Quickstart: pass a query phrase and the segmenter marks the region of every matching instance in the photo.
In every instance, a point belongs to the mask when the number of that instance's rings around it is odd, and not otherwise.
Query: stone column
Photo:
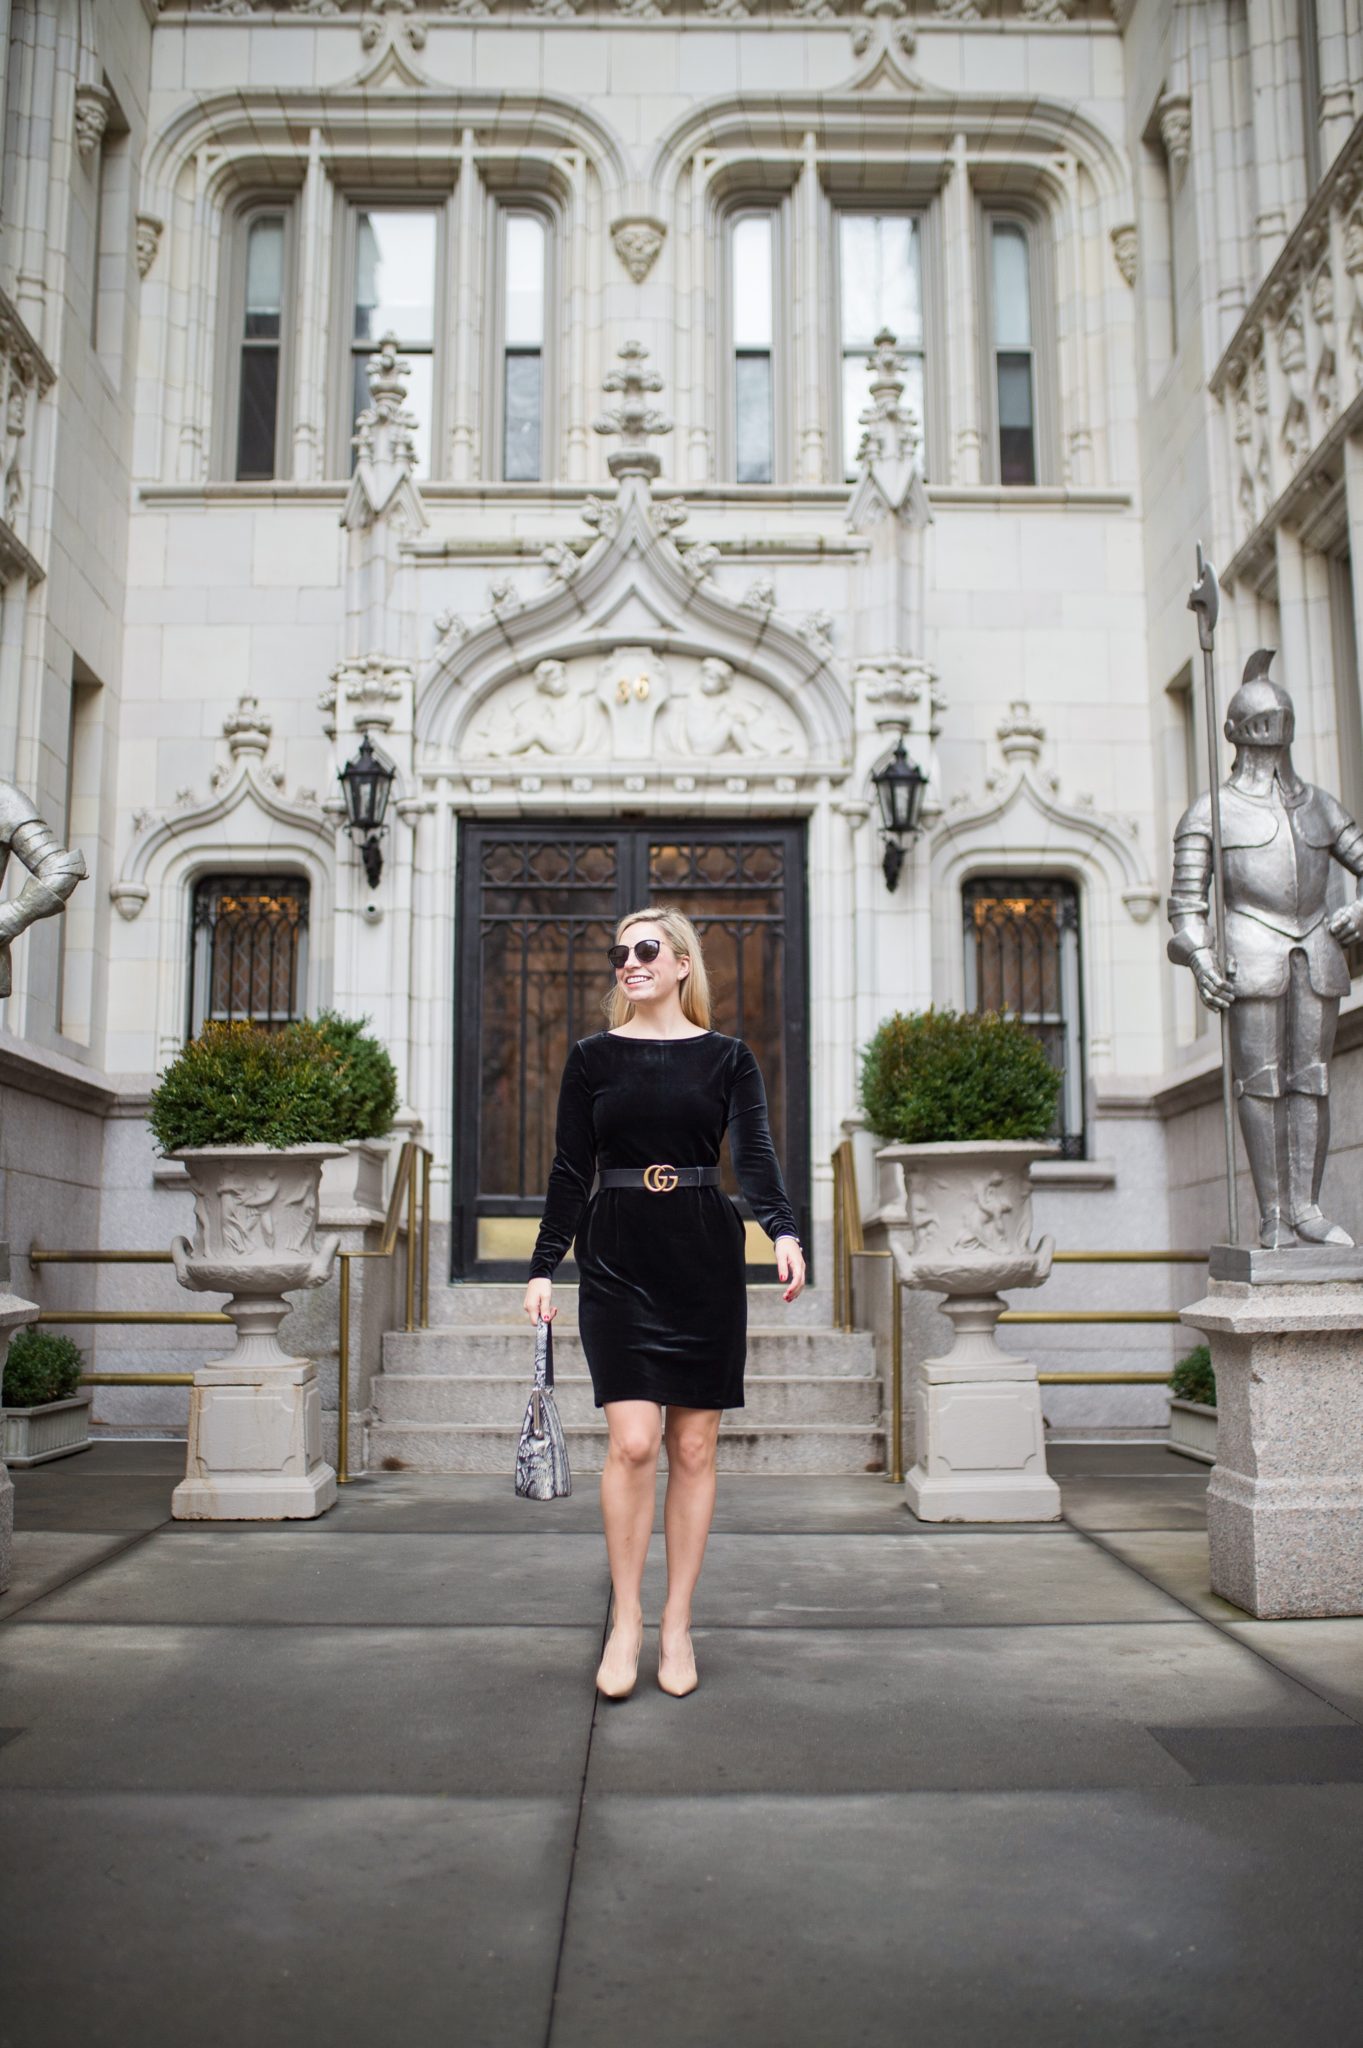
[[[331,250],[334,238],[333,195],[329,174],[322,158],[322,131],[313,127],[309,136],[307,168],[299,211],[297,379],[293,398],[292,439],[293,477],[298,481],[316,481],[327,474],[327,403]]]
[[[952,482],[971,486],[980,483],[982,441],[979,366],[980,344],[977,322],[973,205],[965,136],[956,135],[945,174],[944,200],[947,300],[949,445],[944,469]]]
[[[1316,0],[1316,18],[1318,53],[1319,104],[1315,112],[1319,127],[1321,172],[1327,170],[1351,132],[1358,106],[1358,91],[1350,77],[1349,39],[1345,0]]]
[[[1363,1615],[1363,1255],[1326,1248],[1273,1253],[1218,1246],[1207,1297],[1183,1312],[1182,1320],[1209,1341],[1217,1384],[1218,1456],[1208,1491],[1211,1589],[1260,1619]],[[1244,1271],[1245,1279],[1219,1279],[1223,1272]],[[1259,1272],[1284,1275],[1260,1281]]]

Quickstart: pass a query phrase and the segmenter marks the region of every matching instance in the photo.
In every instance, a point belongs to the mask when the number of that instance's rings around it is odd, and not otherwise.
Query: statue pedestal
[[[321,1399],[315,1364],[300,1358],[278,1368],[208,1367],[196,1370],[191,1401],[186,1477],[172,1493],[172,1515],[177,1519],[311,1519],[320,1515],[337,1500],[337,1475],[321,1457]]]
[[[1218,1455],[1207,1494],[1212,1590],[1260,1619],[1363,1615],[1363,1259],[1354,1251],[1355,1278],[1336,1277],[1324,1258],[1302,1263],[1295,1278],[1211,1280],[1207,1296],[1182,1313],[1182,1320],[1208,1339],[1217,1383]],[[1213,1272],[1227,1264],[1215,1250]]]

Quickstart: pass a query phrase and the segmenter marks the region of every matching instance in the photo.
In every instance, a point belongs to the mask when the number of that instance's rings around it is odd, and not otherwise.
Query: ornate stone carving
[[[836,0],[788,0],[788,13],[793,17],[806,20],[826,20],[836,18],[839,10]]]
[[[619,528],[619,510],[615,504],[603,501],[593,494],[589,494],[583,504],[580,516],[584,524],[595,531],[600,538],[610,538]]]
[[[528,13],[541,18],[554,19],[571,19],[578,13],[582,0],[528,0]]]
[[[499,618],[515,614],[523,608],[523,600],[513,578],[508,575],[493,580],[488,587],[488,599],[489,609],[493,616]]]
[[[664,224],[651,218],[618,219],[611,227],[611,238],[616,254],[635,283],[640,284],[646,279],[661,249],[666,231]]]
[[[492,756],[519,756],[537,751],[550,756],[568,756],[599,750],[604,731],[604,718],[595,680],[572,691],[565,662],[546,658],[535,667],[531,692],[513,695],[504,705],[499,700],[505,693],[499,692],[484,718],[474,728],[471,737],[473,751]]]
[[[615,0],[615,12],[622,18],[636,20],[650,20],[662,18],[669,0]]]
[[[1021,17],[1027,22],[1051,25],[1068,23],[1074,0],[1021,0]]]
[[[738,21],[745,21],[750,18],[755,0],[702,0],[702,15],[706,17]]]
[[[719,549],[714,543],[691,543],[679,550],[684,570],[690,580],[695,584],[699,584],[709,578],[719,557]]]
[[[925,662],[915,657],[888,654],[860,659],[853,670],[852,685],[854,699],[905,707],[918,703],[926,689],[930,692],[935,679],[935,671]]]
[[[974,0],[934,0],[934,14],[940,19],[962,22],[974,22],[982,19],[981,10]]]
[[[464,19],[484,19],[489,17],[492,10],[487,0],[442,0],[443,12]]]
[[[1181,179],[1188,161],[1191,141],[1191,103],[1188,94],[1166,93],[1159,102],[1158,121],[1161,142],[1175,179]]]
[[[642,343],[628,340],[617,353],[622,367],[609,371],[603,379],[603,390],[620,394],[620,403],[607,409],[593,422],[596,433],[621,436],[621,446],[608,455],[608,469],[617,480],[634,475],[652,481],[661,471],[661,458],[649,444],[651,438],[672,432],[673,422],[659,409],[649,405],[647,394],[661,392],[664,383],[658,372],[644,368],[649,353]]]
[[[337,706],[348,710],[352,724],[361,734],[372,730],[387,731],[395,723],[398,705],[412,692],[413,678],[411,667],[403,661],[376,654],[344,660],[332,671],[331,680],[337,694]]]
[[[77,148],[82,159],[87,160],[98,151],[106,131],[112,103],[109,95],[98,85],[85,83],[76,85],[75,94],[74,119]]]
[[[158,217],[145,213],[139,213],[136,217],[136,261],[139,278],[145,279],[153,266],[158,251],[164,224]]]
[[[1137,270],[1138,246],[1138,231],[1134,224],[1126,223],[1112,229],[1110,237],[1118,270],[1127,286],[1134,286]]]
[[[567,584],[576,576],[581,566],[581,557],[572,547],[564,543],[550,541],[543,546],[540,557],[551,582]]]
[[[736,689],[734,671],[728,662],[713,656],[700,662],[697,691],[673,694],[664,727],[666,745],[674,752],[686,756],[714,758],[730,752],[742,755],[786,755],[794,750],[797,738],[790,726],[773,716],[773,703],[768,692],[759,693],[747,682]]]
[[[740,602],[741,608],[760,617],[769,617],[776,607],[776,593],[773,579],[766,576],[754,578]]]

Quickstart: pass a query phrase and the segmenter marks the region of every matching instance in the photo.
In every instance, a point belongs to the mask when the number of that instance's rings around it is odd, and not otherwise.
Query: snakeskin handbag
[[[517,1448],[515,1472],[515,1494],[526,1499],[547,1500],[568,1496],[571,1492],[571,1476],[564,1436],[552,1389],[554,1384],[551,1323],[537,1316],[534,1377]]]

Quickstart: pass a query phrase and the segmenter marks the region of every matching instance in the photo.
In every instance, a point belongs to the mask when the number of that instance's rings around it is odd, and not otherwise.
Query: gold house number
[[[649,696],[650,686],[649,676],[645,671],[632,680],[622,676],[617,683],[616,696],[617,702],[623,705],[629,701],[632,696],[642,702]]]

